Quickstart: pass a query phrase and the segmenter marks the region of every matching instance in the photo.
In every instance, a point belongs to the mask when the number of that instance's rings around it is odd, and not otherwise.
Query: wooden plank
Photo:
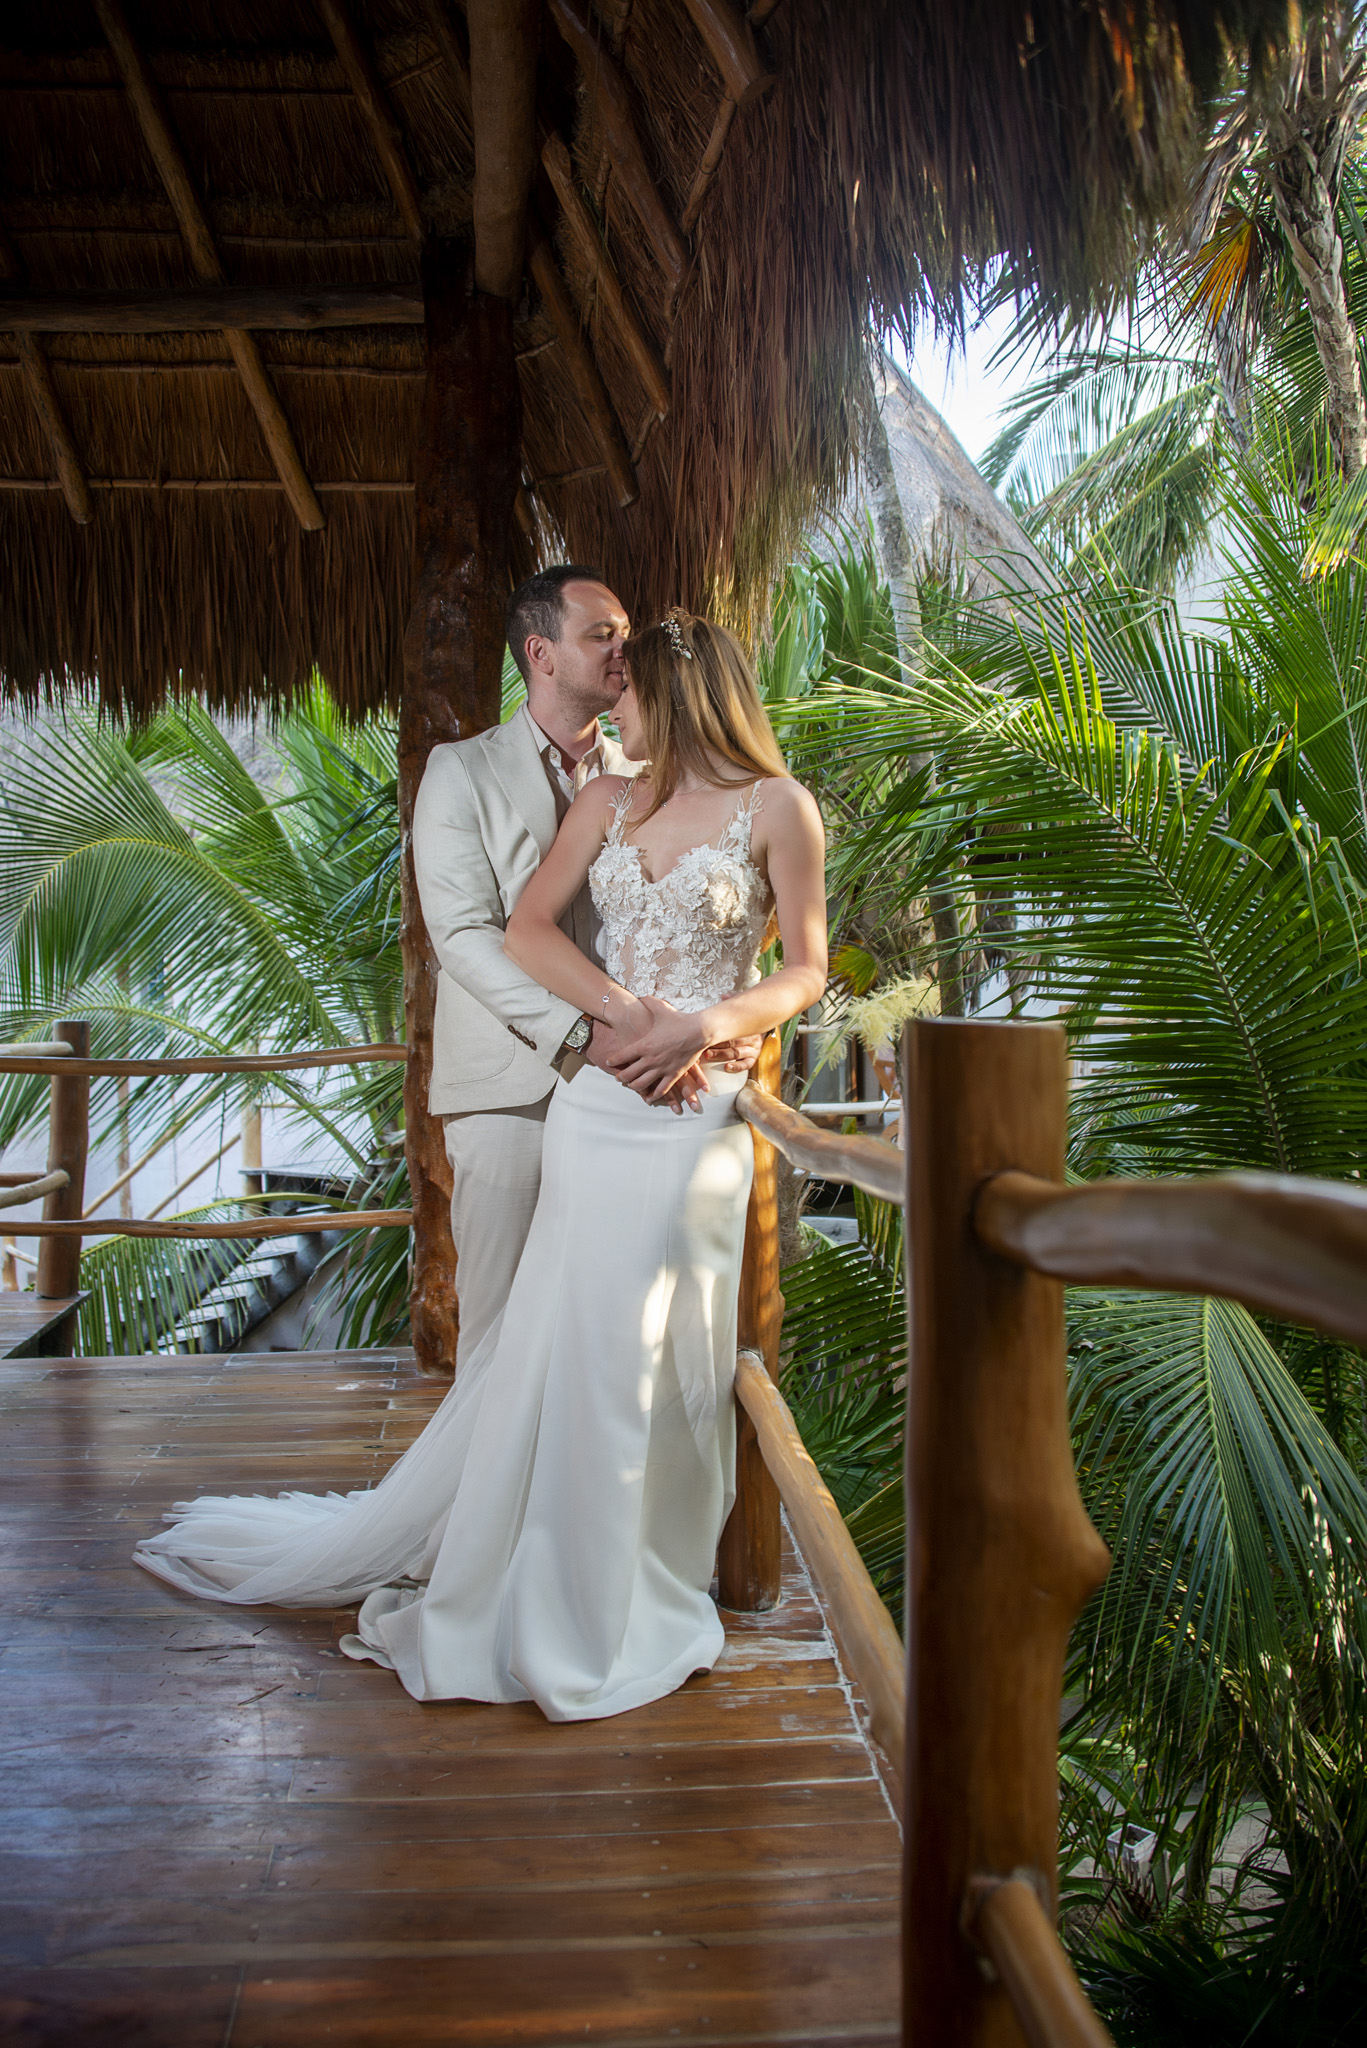
[[[758,1630],[734,1629],[719,1669],[638,1713],[607,1722],[549,1725],[530,1706],[411,1702],[389,1674],[337,1654],[350,1614],[221,1609],[166,1589],[133,1568],[127,1552],[169,1502],[203,1486],[283,1484],[348,1485],[374,1480],[421,1425],[441,1393],[407,1358],[352,1355],[75,1361],[58,1376],[31,1359],[0,1364],[5,1549],[0,1598],[6,1689],[0,1708],[0,1787],[7,1819],[0,1859],[0,2016],[19,2041],[80,2043],[122,2038],[233,2047],[325,2039],[391,2048],[395,2037],[550,2045],[590,2035],[613,2043],[887,2041],[895,2037],[899,1836],[841,1683],[800,1559],[785,1543],[782,1600]]]
[[[0,1291],[0,1357],[44,1356],[43,1340],[54,1334],[65,1320],[73,1316],[86,1296],[82,1291],[68,1297],[40,1298],[29,1292]]]

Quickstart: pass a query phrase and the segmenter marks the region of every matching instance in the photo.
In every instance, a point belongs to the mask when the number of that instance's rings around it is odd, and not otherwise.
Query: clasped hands
[[[703,1068],[704,1061],[724,1065],[727,1072],[748,1072],[756,1063],[762,1043],[761,1035],[710,1042],[706,1034],[706,1013],[681,1012],[659,997],[636,997],[616,1028],[595,1022],[587,1059],[647,1101],[669,1107],[676,1114],[681,1114],[684,1102],[700,1114],[700,1096],[710,1090]]]

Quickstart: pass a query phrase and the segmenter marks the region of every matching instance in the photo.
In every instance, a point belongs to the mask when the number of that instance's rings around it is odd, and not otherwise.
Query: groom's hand
[[[710,1063],[723,1063],[727,1072],[750,1072],[757,1062],[764,1042],[764,1033],[721,1042],[708,1048],[705,1056]]]
[[[624,1085],[629,1086],[614,1070],[613,1062],[626,1057],[626,1043],[615,1029],[604,1021],[594,1019],[588,1044],[583,1055],[585,1061]],[[699,1094],[707,1091],[707,1084],[696,1064],[683,1075],[666,1096],[657,1099],[665,1104],[676,1114],[681,1114],[684,1101],[696,1112],[699,1108]],[[631,1090],[644,1096],[649,1092],[650,1083],[643,1082]]]

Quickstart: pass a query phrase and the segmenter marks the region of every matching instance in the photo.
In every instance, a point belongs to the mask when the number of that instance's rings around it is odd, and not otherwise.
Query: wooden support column
[[[177,218],[181,235],[197,277],[204,283],[225,284],[226,273],[184,157],[148,62],[130,27],[121,0],[93,0],[99,21],[123,78],[133,112]],[[261,358],[254,336],[245,330],[224,329],[224,336],[267,446],[269,455],[303,529],[320,530],[325,524],[323,512],[302,463],[289,424]]]
[[[88,1076],[56,1074],[51,1081],[48,1173],[61,1169],[68,1175],[67,1184],[49,1193],[44,1200],[43,1221],[80,1221],[84,1204],[84,1184],[88,1145],[90,1082]],[[46,1238],[40,1242],[35,1291],[39,1297],[68,1298],[79,1293],[81,1238]],[[87,1021],[63,1021],[56,1026],[55,1038],[68,1044],[77,1058],[90,1057],[90,1027]],[[75,1315],[67,1317],[47,1341],[53,1356],[71,1356],[75,1346]]]
[[[781,1528],[779,1490],[763,1459],[755,1425],[745,1408],[737,1409],[736,1502],[722,1534],[718,1563],[720,1605],[738,1612],[766,1611],[778,1604],[781,1586]],[[780,1283],[776,1152],[752,1127],[755,1163],[745,1236],[739,1301],[738,1347],[758,1353],[771,1379],[777,1382],[783,1305]],[[766,1040],[750,1080],[777,1098],[781,1092],[781,1040],[773,1033]]]
[[[1018,2048],[1027,2040],[1001,1979],[986,1972],[967,1929],[993,1883],[1018,1878],[1035,1891],[1051,1923],[1057,1911],[1057,1735],[1064,1655],[1071,1626],[1110,1561],[1078,1495],[1068,1426],[1062,1286],[986,1250],[972,1226],[974,1200],[986,1177],[1008,1167],[1063,1181],[1067,1090],[1066,1036],[1056,1026],[935,1020],[912,1023],[905,1032],[909,1339],[906,1439],[908,1698],[905,1789],[904,2040],[977,2048]]]
[[[541,21],[541,0],[467,0],[475,161],[473,208],[477,289],[510,299],[517,298],[522,282],[527,224],[527,207],[536,165],[536,62]]]
[[[521,409],[509,301],[473,290],[473,249],[468,243],[432,240],[422,259],[426,306],[426,382],[415,464],[415,562],[413,604],[406,633],[399,741],[399,797],[402,855],[402,942],[408,1053],[405,1077],[406,1146],[414,1217],[412,1332],[419,1363],[429,1373],[454,1370],[457,1327],[454,1254],[449,1215],[451,1178],[440,1120],[428,1112],[437,968],[414,882],[411,835],[414,800],[432,747],[471,736],[498,723],[511,529],[520,476]]]

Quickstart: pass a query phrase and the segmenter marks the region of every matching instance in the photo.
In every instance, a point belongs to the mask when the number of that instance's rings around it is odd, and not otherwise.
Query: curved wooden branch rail
[[[264,1216],[224,1221],[163,1223],[147,1220],[91,1217],[77,1220],[41,1220],[6,1223],[6,1235],[43,1238],[84,1238],[118,1236],[191,1240],[268,1238],[318,1233],[322,1231],[412,1227],[413,1213],[408,1209],[343,1212],[314,1212],[285,1216]]]
[[[1023,1875],[1000,1881],[976,1880],[970,1892],[978,1899],[967,1928],[993,1964],[1012,2001],[1020,2027],[1034,2048],[1113,2048],[1112,2038],[1086,1999],[1035,1885]]]
[[[1071,1188],[1018,1171],[1004,1171],[984,1181],[975,1199],[974,1222],[979,1241],[1017,1264],[1074,1284],[1213,1294],[1236,1300],[1264,1313],[1320,1328],[1360,1345],[1367,1344],[1367,1190],[1351,1185],[1263,1174],[1227,1175],[1189,1182],[1101,1181]]]
[[[369,1063],[403,1063],[408,1051],[404,1044],[382,1043],[372,1045],[314,1050],[297,1053],[140,1059],[59,1057],[14,1050],[0,1051],[0,1074],[66,1075],[92,1077],[206,1076],[239,1073],[268,1073]]]
[[[820,1131],[806,1116],[749,1083],[739,1092],[737,1112],[795,1165],[826,1180],[856,1185],[869,1194],[900,1205],[905,1198],[905,1158],[899,1149],[881,1140]]]
[[[756,1354],[742,1351],[737,1357],[736,1395],[756,1428],[764,1461],[777,1484],[805,1560],[816,1575],[844,1661],[868,1703],[871,1731],[900,1776],[904,1763],[906,1707],[906,1654],[893,1622],[872,1581],[836,1503],[805,1446],[789,1407]]]
[[[0,1208],[17,1207],[69,1185],[69,1174],[63,1169],[57,1169],[39,1178],[15,1184],[0,1191]]]

